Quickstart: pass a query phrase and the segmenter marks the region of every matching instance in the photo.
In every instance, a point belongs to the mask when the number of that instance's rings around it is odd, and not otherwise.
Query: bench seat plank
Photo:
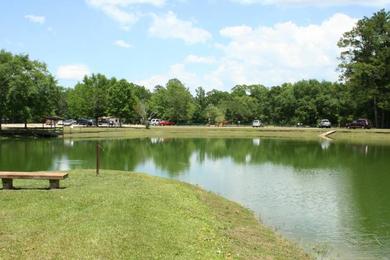
[[[68,177],[68,173],[58,172],[0,172],[0,178],[3,179],[35,179],[54,180],[62,180]]]

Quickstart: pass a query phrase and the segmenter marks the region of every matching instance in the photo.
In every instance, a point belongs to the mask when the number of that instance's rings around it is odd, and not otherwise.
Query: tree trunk
[[[25,129],[27,129],[27,121],[25,121],[24,126]]]
[[[381,115],[381,128],[385,128],[385,112],[382,108],[381,111],[382,112]]]
[[[377,105],[377,101],[375,96],[374,98],[374,113],[375,127],[378,127],[378,116]]]

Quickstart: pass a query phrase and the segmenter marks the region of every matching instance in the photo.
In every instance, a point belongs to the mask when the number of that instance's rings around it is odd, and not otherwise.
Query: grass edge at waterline
[[[31,181],[23,180],[15,181],[15,186],[26,189],[7,191],[1,189],[0,218],[5,225],[0,226],[0,259],[28,258],[37,259],[60,258],[64,259],[75,258],[107,258],[114,259],[121,258],[148,259],[152,258],[217,259],[233,258],[252,259],[306,259],[310,258],[305,252],[294,244],[284,239],[270,229],[258,222],[251,211],[235,203],[186,183],[138,174],[107,170],[101,171],[101,176],[96,177],[93,170],[75,170],[70,172],[70,177],[61,182],[62,190],[45,190],[39,189],[48,185],[45,181]]]

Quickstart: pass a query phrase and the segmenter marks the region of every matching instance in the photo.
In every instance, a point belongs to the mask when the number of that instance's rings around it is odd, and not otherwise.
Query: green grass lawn
[[[70,177],[60,183],[64,189],[56,190],[38,189],[48,187],[48,181],[14,180],[14,186],[24,189],[16,190],[0,190],[0,259],[130,259],[224,259],[228,258],[257,259],[306,259],[310,257],[295,245],[285,240],[258,222],[250,211],[237,204],[188,184],[139,174],[106,170],[101,172],[101,176],[96,177],[94,171],[76,170],[70,172]]]

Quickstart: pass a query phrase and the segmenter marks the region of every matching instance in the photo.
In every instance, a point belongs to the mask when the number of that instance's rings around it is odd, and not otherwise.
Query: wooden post
[[[96,144],[96,176],[99,176],[100,159],[100,149],[98,141]]]
[[[8,179],[4,178],[2,179],[3,189],[13,189],[13,179]]]
[[[49,180],[49,182],[50,186],[49,184],[50,189],[58,189],[60,188],[59,181],[60,180]]]

